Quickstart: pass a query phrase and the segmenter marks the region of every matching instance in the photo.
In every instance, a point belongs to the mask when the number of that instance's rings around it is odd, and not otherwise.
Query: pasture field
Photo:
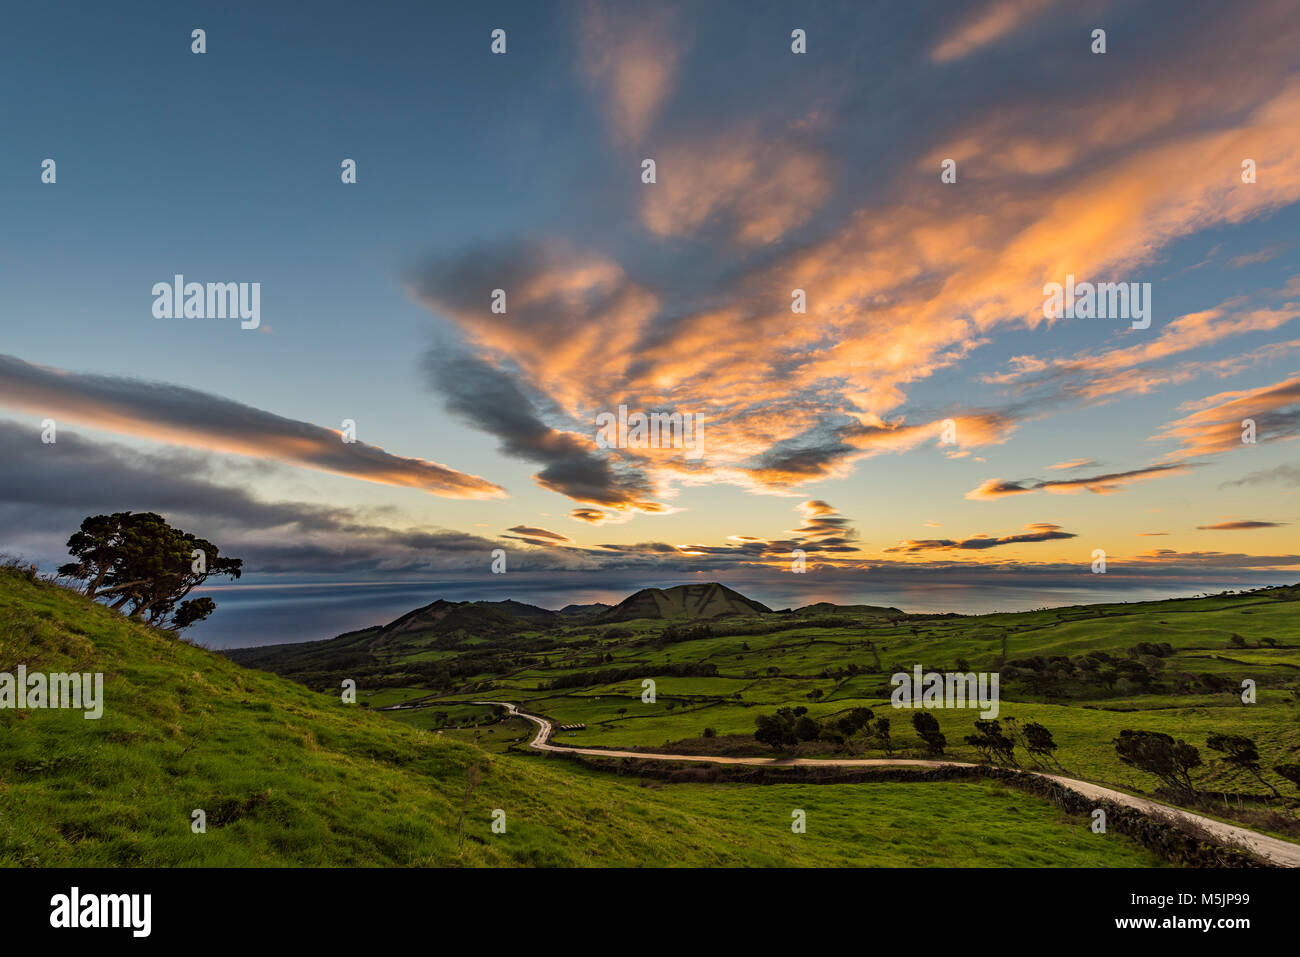
[[[30,669],[103,673],[105,710],[98,721],[69,709],[0,710],[0,865],[17,867],[366,866],[902,866],[1160,866],[1162,860],[1121,835],[1099,836],[1043,800],[987,782],[770,785],[662,784],[620,778],[540,756],[496,753],[504,738],[528,731],[523,721],[482,729],[437,733],[408,725],[412,712],[383,712],[344,705],[339,696],[249,669],[57,587],[4,567],[0,572],[0,672],[12,673],[20,662]],[[798,808],[807,813],[807,834],[791,833],[791,815]],[[507,832],[491,833],[493,810],[506,811]],[[194,831],[195,810],[204,811],[205,830]]]
[[[1129,791],[1151,793],[1160,785],[1156,777],[1119,762],[1112,742],[1123,729],[1164,732],[1199,747],[1203,761],[1195,776],[1198,787],[1226,799],[1277,800],[1269,783],[1293,803],[1297,788],[1270,770],[1300,757],[1300,607],[1294,588],[1145,603],[1096,605],[979,616],[911,616],[897,621],[871,615],[847,624],[838,615],[819,628],[817,619],[734,618],[705,625],[698,637],[661,640],[671,622],[635,622],[572,628],[542,655],[513,650],[501,671],[482,670],[468,677],[465,689],[441,694],[441,701],[501,698],[564,724],[586,724],[586,729],[562,737],[556,743],[615,748],[674,750],[686,741],[699,752],[706,736],[725,742],[728,754],[774,754],[753,738],[757,715],[800,706],[813,718],[825,722],[862,706],[891,721],[891,750],[862,737],[831,748],[821,741],[806,742],[790,752],[806,756],[924,756],[923,744],[910,724],[911,711],[890,706],[890,676],[920,663],[926,671],[997,672],[1000,676],[999,719],[1046,726],[1057,744],[1056,759],[1070,774]],[[1257,743],[1265,782],[1224,763],[1205,743],[1214,733],[1244,735]],[[976,710],[935,709],[951,758],[975,762],[981,757],[964,739],[973,731]],[[1087,656],[1101,654],[1119,662],[1118,673],[1088,671]],[[1244,681],[1256,685],[1253,704],[1242,701]],[[647,678],[654,682],[654,701],[642,700]],[[693,623],[675,623],[689,633]]]

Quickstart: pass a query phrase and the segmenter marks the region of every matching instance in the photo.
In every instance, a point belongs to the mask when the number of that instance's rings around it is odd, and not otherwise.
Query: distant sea
[[[513,599],[551,609],[597,602],[614,605],[642,587],[666,587],[712,580],[699,577],[593,585],[589,576],[524,578],[511,575],[495,579],[383,582],[320,582],[216,585],[194,592],[212,597],[219,607],[210,619],[191,628],[188,636],[214,649],[327,639],[351,630],[387,623],[413,609],[442,598],[452,601]],[[776,610],[823,601],[891,606],[910,612],[947,612],[983,614],[1087,603],[1148,601],[1283,583],[1285,577],[1265,576],[1261,580],[1189,583],[1179,580],[1128,581],[1081,575],[1084,585],[1061,581],[1031,585],[1023,582],[908,582],[816,581],[813,576],[784,575],[781,581],[722,579],[728,586]]]

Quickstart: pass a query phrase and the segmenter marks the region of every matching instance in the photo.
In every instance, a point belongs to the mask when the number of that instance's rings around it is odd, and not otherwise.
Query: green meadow
[[[413,711],[376,711],[377,702],[408,700],[422,689],[398,684],[363,707],[264,671],[253,670],[11,568],[0,569],[0,671],[103,672],[106,705],[101,720],[86,720],[79,710],[0,709],[0,863],[9,866],[790,866],[1159,866],[1160,859],[1119,834],[1099,835],[1044,801],[988,782],[740,785],[637,781],[582,768],[562,759],[505,750],[527,735],[523,721],[480,729],[420,727]],[[806,814],[806,834],[790,830],[795,810]],[[439,703],[436,709],[464,716],[475,708]],[[504,811],[506,833],[492,833],[492,815]],[[205,812],[206,831],[192,829],[196,809]]]
[[[817,607],[793,614],[740,612],[706,620],[571,621],[548,630],[531,627],[468,645],[464,630],[416,632],[420,648],[453,651],[453,656],[420,674],[393,639],[382,642],[382,657],[359,681],[379,684],[413,678],[402,694],[431,694],[428,709],[483,699],[512,701],[559,724],[584,724],[584,730],[556,732],[556,744],[735,755],[790,754],[814,758],[928,756],[906,710],[890,706],[891,675],[919,664],[927,671],[994,672],[1000,675],[999,719],[1047,727],[1057,747],[1049,764],[1073,776],[1179,804],[1155,776],[1119,761],[1113,742],[1123,730],[1163,732],[1199,748],[1202,764],[1193,773],[1202,812],[1296,837],[1297,787],[1272,769],[1300,756],[1300,589],[1289,587],[1165,601],[1092,605],[980,616],[906,616],[894,609]],[[864,706],[892,723],[890,745],[860,734],[838,744],[815,739],[778,752],[754,739],[757,717],[795,706],[823,724]],[[332,644],[324,641],[312,651],[285,645],[315,670],[286,667],[276,649],[259,649],[257,664],[325,688],[350,671],[331,671]],[[945,757],[977,763],[982,755],[964,739],[973,732],[977,710],[932,709],[947,740]],[[1215,733],[1246,736],[1259,748],[1261,778],[1227,763],[1206,744]],[[410,713],[386,713],[409,722]],[[1021,751],[1021,766],[1035,766]]]

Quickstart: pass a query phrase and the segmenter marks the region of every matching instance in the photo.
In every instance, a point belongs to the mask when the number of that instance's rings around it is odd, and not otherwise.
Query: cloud
[[[607,118],[617,143],[635,144],[644,139],[673,89],[683,44],[683,28],[671,10],[638,7],[622,9],[615,5],[587,2],[580,10],[578,27],[581,70],[591,89],[604,100]]]
[[[980,551],[1012,544],[1030,543],[1077,538],[1074,533],[1065,532],[1060,525],[1044,523],[1033,523],[1024,526],[1025,532],[997,537],[982,535],[960,540],[945,539],[939,540],[905,540],[882,550],[886,553],[914,553],[928,551],[974,550]]]
[[[1057,463],[1047,467],[1052,470],[1071,470],[1089,467],[1095,467],[1100,464],[1095,460],[1090,458],[1080,458]]]
[[[1019,482],[1003,480],[998,478],[987,479],[976,488],[966,493],[965,498],[969,500],[991,500],[1003,497],[1028,493],[1035,489]]]
[[[422,269],[415,296],[454,325],[472,356],[515,384],[532,405],[531,420],[576,442],[554,440],[580,475],[549,484],[581,503],[627,512],[691,486],[724,482],[755,493],[803,495],[807,484],[849,476],[866,457],[915,451],[934,442],[944,417],[958,421],[959,455],[1005,441],[1023,421],[1129,390],[1165,388],[1194,375],[1232,375],[1300,344],[1278,343],[1238,356],[1191,362],[1187,354],[1234,336],[1273,334],[1298,315],[1296,303],[1230,301],[1137,331],[1093,324],[1098,343],[1122,334],[1120,345],[1081,349],[1085,362],[1026,357],[1005,383],[1032,376],[1038,391],[995,409],[920,411],[910,395],[923,382],[960,365],[1004,330],[1054,331],[1041,312],[1043,285],[1072,273],[1091,281],[1138,280],[1179,240],[1202,231],[1246,223],[1300,200],[1300,84],[1293,58],[1300,29],[1287,2],[1261,2],[1248,17],[1207,5],[1129,70],[1104,72],[1083,86],[1046,70],[1042,95],[970,102],[933,143],[880,167],[870,189],[809,198],[763,227],[767,197],[780,209],[796,183],[781,171],[792,156],[832,156],[833,140],[804,140],[805,131],[772,135],[742,116],[730,128],[747,132],[736,145],[687,129],[654,130],[685,157],[720,158],[720,170],[666,163],[643,208],[664,236],[746,236],[753,241],[724,265],[704,263],[706,244],[690,244],[690,262],[663,251],[618,262],[624,243],[578,248],[551,240],[494,244]],[[594,414],[620,406],[703,414],[710,436],[702,462],[689,462],[667,450],[599,450],[586,440]],[[953,59],[1007,36],[1034,6],[984,5],[947,38]],[[1003,495],[1031,490],[1108,492],[1145,477],[1177,474],[1171,462],[1158,467],[1059,483],[1001,483]],[[851,123],[860,104],[831,96],[817,106],[829,131]],[[958,159],[965,188],[940,188],[933,172],[948,155]],[[1239,162],[1269,144],[1258,183],[1241,184]],[[493,287],[509,292],[509,313],[492,316],[486,304]],[[652,82],[654,110],[622,110],[629,115],[658,117],[665,84]],[[808,292],[808,315],[791,314],[791,289]],[[488,412],[466,416],[506,434]],[[598,75],[612,77],[619,58],[611,56]],[[682,176],[682,194],[674,194],[669,169]]]
[[[946,35],[931,51],[931,58],[938,62],[946,62],[960,59],[1009,35],[1052,5],[1056,0],[987,0],[962,19],[953,31]]]
[[[641,215],[648,230],[659,236],[689,236],[715,227],[737,242],[748,245],[771,243],[803,223],[829,198],[831,187],[829,162],[820,153],[788,139],[761,136],[756,126],[746,129],[730,129],[705,141],[692,141],[664,148],[657,153],[657,183],[646,190]]]
[[[1226,264],[1227,268],[1236,269],[1251,265],[1267,262],[1275,258],[1286,248],[1285,244],[1274,244],[1252,253],[1242,254],[1232,258]]]
[[[445,397],[447,409],[472,425],[501,439],[502,452],[517,458],[543,463],[545,467],[532,477],[539,485],[580,502],[619,510],[632,509],[647,512],[661,511],[663,506],[646,498],[651,494],[650,483],[639,473],[597,453],[592,437],[554,428],[542,421],[529,398],[512,378],[486,361],[434,349],[426,360],[435,384]]]
[[[1011,481],[996,478],[987,480],[964,496],[967,500],[984,501],[1042,490],[1060,494],[1074,494],[1084,490],[1097,494],[1110,494],[1121,490],[1131,483],[1163,476],[1183,474],[1190,471],[1190,465],[1159,464],[1137,469],[1066,480],[1042,480],[1030,479]]]
[[[940,573],[949,584],[1070,585],[1078,576],[1078,566],[989,560],[976,566],[968,562],[862,559],[843,540],[852,534],[840,523],[815,528],[809,537],[773,542],[747,535],[734,536],[726,545],[650,542],[542,548],[519,538],[491,538],[446,528],[392,527],[392,509],[354,509],[298,502],[265,502],[252,497],[243,481],[222,481],[218,476],[226,462],[210,455],[172,450],[152,454],[62,431],[55,445],[42,445],[30,429],[0,420],[0,527],[5,529],[4,547],[53,566],[66,559],[63,543],[85,515],[129,509],[159,511],[175,524],[216,541],[225,553],[245,559],[247,573],[303,580],[349,576],[393,582],[436,574],[444,587],[460,573],[481,582],[494,548],[509,546],[512,575],[535,573],[552,582],[571,574],[575,583],[588,582],[597,570],[603,583],[627,582],[633,588],[706,574],[744,587],[744,580],[787,581],[789,554],[796,546],[821,555],[816,567],[819,584],[842,582],[853,589],[890,583],[925,585]],[[1158,550],[1111,566],[1109,582],[1163,578],[1187,588],[1191,582],[1237,580],[1236,572],[1250,570],[1256,585],[1263,570],[1290,574],[1300,557]],[[932,542],[902,542],[897,550],[912,554],[928,552],[977,553],[1005,544],[1073,537],[1053,524],[1026,525],[1025,534]],[[797,509],[807,519],[825,522],[839,516],[830,504],[813,499]],[[523,534],[540,539],[549,530],[520,525]]]
[[[227,553],[246,558],[248,571],[296,574],[366,572],[381,574],[399,568],[433,568],[466,564],[469,555],[486,563],[494,543],[488,539],[440,528],[394,528],[384,523],[394,517],[390,509],[355,509],[299,502],[267,502],[252,496],[243,480],[222,480],[223,462],[209,454],[172,450],[146,452],[116,444],[91,441],[69,430],[60,430],[55,444],[41,444],[37,431],[0,419],[0,457],[6,464],[0,472],[0,526],[6,529],[6,548],[32,549],[51,557],[60,556],[66,539],[86,515],[122,511],[157,511],[182,527],[215,540]]]
[[[1238,479],[1222,483],[1221,487],[1262,484],[1277,482],[1285,484],[1300,485],[1300,465],[1280,465],[1273,468],[1250,473]]]
[[[12,356],[0,355],[0,405],[35,415],[153,441],[235,454],[323,471],[385,485],[416,488],[443,497],[479,499],[504,497],[505,491],[496,484],[431,461],[398,456],[362,442],[344,443],[341,432],[276,415],[226,398],[177,385],[102,375],[70,372],[32,364]]]
[[[1155,549],[1124,560],[1125,565],[1136,571],[1145,572],[1147,568],[1159,568],[1163,566],[1179,569],[1179,575],[1193,575],[1205,569],[1213,569],[1220,574],[1236,569],[1288,569],[1300,567],[1300,555],[1250,555],[1242,553],[1227,553],[1211,551],[1193,552],[1183,552],[1172,549]],[[1107,574],[1114,574],[1115,567],[1113,562]]]
[[[506,535],[505,538],[517,538],[535,545],[544,546],[552,546],[562,544],[571,544],[573,540],[567,536],[541,528],[521,525],[516,525],[507,530],[516,534],[514,535]]]
[[[1216,524],[1197,526],[1199,530],[1247,530],[1282,527],[1288,523],[1281,523],[1265,521],[1243,520],[1221,522]]]
[[[1251,448],[1243,440],[1247,428],[1246,419],[1254,421],[1256,441],[1276,442],[1293,439],[1300,434],[1300,378],[1293,378],[1250,390],[1237,390],[1215,394],[1183,408],[1203,406],[1197,410],[1167,425],[1156,435],[1155,439],[1177,441],[1180,447],[1170,453],[1170,458],[1183,459]]]
[[[838,513],[834,507],[822,500],[808,500],[796,508],[803,518],[803,524],[791,532],[799,538],[799,546],[806,550],[826,551],[856,549],[853,543],[857,536],[848,519]]]
[[[1154,336],[1137,337],[1137,343],[1091,354],[1075,352],[1069,357],[1044,360],[1028,356],[1013,357],[1011,372],[987,377],[989,381],[1005,384],[1019,382],[1022,389],[1049,384],[1062,392],[1093,403],[1122,394],[1148,394],[1163,386],[1184,383],[1208,374],[1222,378],[1300,347],[1300,340],[1254,348],[1247,353],[1209,361],[1181,361],[1165,368],[1145,368],[1141,375],[1134,375],[1132,370],[1211,346],[1233,337],[1274,331],[1300,317],[1300,301],[1250,304],[1249,297],[1235,297],[1216,306],[1183,315],[1171,320]],[[1264,290],[1254,296],[1257,300],[1291,296],[1294,291],[1288,286],[1280,290]]]

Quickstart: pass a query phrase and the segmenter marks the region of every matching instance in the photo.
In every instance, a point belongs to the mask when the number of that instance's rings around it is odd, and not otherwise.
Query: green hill
[[[920,665],[927,671],[998,674],[1001,721],[1040,725],[1054,736],[1054,757],[1073,777],[1186,805],[1188,797],[1167,789],[1167,781],[1121,761],[1114,742],[1126,730],[1172,735],[1199,750],[1191,801],[1201,811],[1292,839],[1300,838],[1300,789],[1282,773],[1300,753],[1300,591],[1291,586],[1144,602],[1096,604],[982,615],[897,615],[877,606],[818,604],[792,612],[697,619],[643,617],[623,623],[576,622],[558,630],[516,634],[506,641],[468,643],[404,658],[371,661],[370,683],[386,688],[375,704],[411,703],[390,717],[447,730],[466,717],[453,709],[475,700],[509,700],[560,725],[580,726],[559,738],[563,744],[695,754],[770,755],[773,747],[754,738],[757,719],[785,707],[802,707],[818,727],[788,753],[805,758],[928,756],[928,744],[891,704],[892,674]],[[945,755],[968,763],[987,759],[969,740],[977,714],[968,708],[932,712],[946,738]],[[1244,739],[1258,750],[1259,774],[1229,760],[1210,744],[1224,734]],[[888,744],[878,733],[840,728],[841,719],[863,707],[892,720]],[[267,661],[266,668],[311,683],[323,673],[289,662]],[[623,603],[629,614],[649,615],[660,609],[649,590]],[[1022,742],[1013,758],[1022,767],[1036,764]],[[642,699],[646,679],[655,681],[655,700]]]
[[[821,602],[801,607],[793,610],[792,614],[801,617],[825,617],[837,615],[891,619],[900,619],[908,617],[906,613],[894,607],[857,604],[851,605],[840,605],[828,602]]]
[[[600,616],[600,621],[619,622],[641,619],[708,619],[728,615],[771,614],[770,608],[718,583],[676,586],[667,589],[649,588],[637,592]]]
[[[1156,857],[1117,834],[1100,840],[1043,801],[984,782],[766,786],[636,783],[533,754],[495,753],[409,726],[269,674],[254,671],[11,568],[0,568],[0,671],[103,672],[105,705],[102,719],[86,720],[80,710],[0,710],[0,864],[11,866],[544,865],[1156,865]],[[790,830],[791,807],[808,811],[808,833],[795,837]],[[507,833],[491,833],[491,815],[498,808],[506,813]],[[191,833],[193,810],[206,811],[207,833]]]

